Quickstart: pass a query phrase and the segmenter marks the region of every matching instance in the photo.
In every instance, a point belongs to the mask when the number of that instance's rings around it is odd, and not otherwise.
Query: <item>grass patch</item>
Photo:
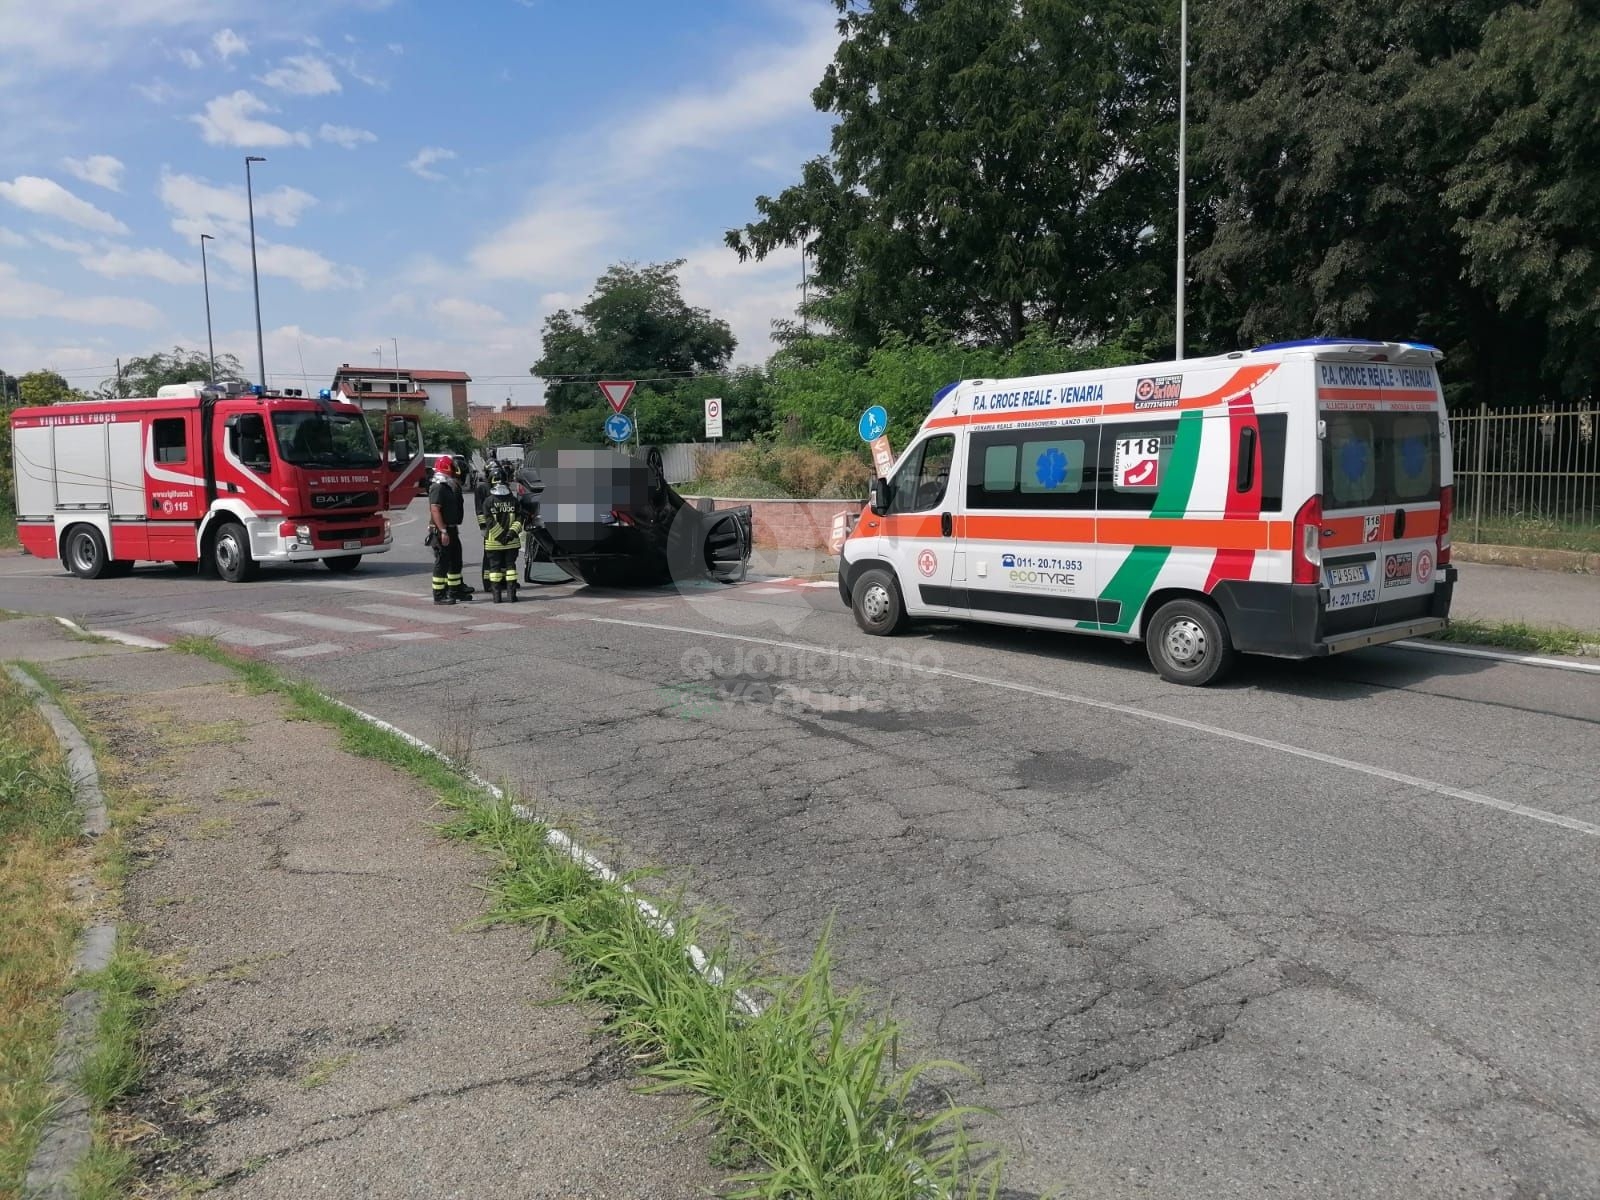
[[[631,1051],[656,1090],[688,1091],[719,1130],[722,1160],[737,1165],[738,1196],[911,1200],[923,1197],[998,1196],[1003,1161],[988,1146],[971,1140],[965,1125],[978,1110],[955,1105],[935,1079],[961,1073],[955,1064],[932,1061],[901,1070],[896,1063],[900,1029],[862,994],[834,988],[830,935],[823,933],[806,970],[794,975],[770,971],[735,954],[732,928],[673,897],[642,911],[633,887],[642,880],[600,881],[548,838],[549,828],[518,816],[511,804],[472,785],[447,763],[367,723],[305,684],[289,680],[263,664],[236,658],[210,641],[190,641],[179,647],[235,669],[248,689],[281,693],[300,715],[332,725],[350,750],[407,771],[435,792],[454,813],[443,832],[483,850],[493,860],[493,909],[485,920],[526,924],[572,963],[571,996],[604,1007],[611,1032]],[[692,946],[704,952],[709,978],[691,962]],[[762,1000],[754,1016],[740,1008],[741,995]]]
[[[1600,522],[1571,519],[1528,517],[1485,521],[1475,532],[1470,515],[1458,512],[1452,526],[1453,536],[1458,540],[1471,543],[1569,550],[1583,552],[1600,553]]]
[[[300,1081],[301,1087],[311,1090],[322,1086],[329,1082],[338,1071],[356,1059],[357,1055],[351,1052],[323,1059],[314,1064]]]
[[[68,879],[88,860],[78,848],[80,821],[69,778],[52,734],[34,710],[29,696],[8,677],[0,672],[0,914],[0,1058],[0,1195],[17,1193],[53,1100],[47,1080],[60,1020],[60,1001],[71,967],[72,948],[80,924],[69,894]]]
[[[1600,644],[1600,632],[1589,633],[1517,622],[1498,622],[1453,618],[1446,628],[1431,635],[1434,640],[1452,643],[1489,646],[1528,652],[1571,656],[1595,652],[1585,648]]]

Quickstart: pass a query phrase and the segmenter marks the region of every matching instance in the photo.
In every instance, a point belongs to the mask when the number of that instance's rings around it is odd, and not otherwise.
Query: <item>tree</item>
[[[875,346],[892,334],[920,341],[930,328],[976,343],[1016,345],[1034,321],[1063,338],[1098,337],[1156,306],[1167,306],[1174,117],[1175,7],[1170,0],[836,0],[844,37],[812,100],[819,110],[837,114],[830,154],[806,164],[799,184],[755,203],[762,219],[726,235],[731,248],[761,258],[784,246],[804,246],[821,296],[811,311],[860,346]]]
[[[63,376],[51,370],[36,370],[17,378],[17,392],[22,406],[35,406],[82,400],[87,397],[71,387]]]
[[[421,416],[422,442],[428,455],[447,453],[469,455],[480,448],[480,443],[474,436],[467,422],[446,418],[432,410],[424,410]]]
[[[198,381],[208,381],[211,377],[210,361],[206,352],[175,346],[170,353],[159,352],[131,359],[123,366],[120,377],[114,376],[103,381],[99,393],[106,397],[154,397],[161,386]],[[216,357],[216,379],[244,378],[244,367],[234,355],[225,353]]]
[[[1505,6],[1486,23],[1477,58],[1452,62],[1444,94],[1451,110],[1470,114],[1471,139],[1449,169],[1443,206],[1457,217],[1451,232],[1462,239],[1467,277],[1503,312],[1523,312],[1536,319],[1545,339],[1544,373],[1552,389],[1569,395],[1590,393],[1600,370],[1600,127],[1594,119],[1595,98],[1600,92],[1600,15],[1573,0],[1545,0],[1537,4]]]
[[[545,320],[542,355],[530,372],[547,382],[546,403],[552,416],[551,435],[591,442],[600,440],[603,423],[610,410],[596,384],[601,379],[639,380],[630,412],[640,421],[643,437],[656,442],[686,441],[703,432],[702,414],[688,381],[724,373],[737,343],[727,323],[683,300],[677,274],[683,260],[641,266],[629,262],[612,266],[599,277],[587,302],[575,311],[562,309]]]

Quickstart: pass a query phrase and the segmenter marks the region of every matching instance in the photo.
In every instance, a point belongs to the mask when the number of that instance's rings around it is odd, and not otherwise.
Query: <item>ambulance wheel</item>
[[[1204,686],[1221,677],[1230,667],[1235,654],[1220,615],[1209,605],[1198,600],[1178,599],[1163,605],[1153,617],[1146,632],[1146,644],[1150,660],[1160,675],[1169,682],[1190,686]]]
[[[248,581],[255,576],[257,567],[249,548],[248,537],[242,525],[231,521],[221,526],[215,535],[212,547],[212,561],[218,576],[226,582],[235,583]]]
[[[880,568],[873,568],[861,573],[852,590],[852,610],[859,628],[868,635],[889,636],[904,630],[908,622],[899,586],[892,573]]]
[[[76,576],[83,579],[96,579],[111,573],[108,552],[103,538],[97,529],[88,525],[76,525],[69,530],[63,542],[63,558],[69,570]]]
[[[331,557],[323,560],[327,568],[334,573],[345,574],[355,571],[363,559],[361,555],[342,555],[344,556]]]

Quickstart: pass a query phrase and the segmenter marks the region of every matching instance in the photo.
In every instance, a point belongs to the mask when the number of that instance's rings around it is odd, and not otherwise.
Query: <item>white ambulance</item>
[[[888,479],[879,479],[840,552],[839,590],[864,632],[890,635],[912,618],[963,619],[1144,640],[1155,668],[1171,682],[1201,686],[1219,677],[1237,651],[1293,658],[1326,655],[1429,633],[1446,625],[1456,572],[1450,564],[1451,454],[1436,348],[1412,343],[1314,339],[1202,359],[1010,380],[969,380],[946,387]]]

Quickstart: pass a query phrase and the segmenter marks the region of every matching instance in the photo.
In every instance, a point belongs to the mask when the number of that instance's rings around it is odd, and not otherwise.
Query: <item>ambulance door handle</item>
[[[1397,509],[1394,515],[1394,530],[1393,535],[1395,539],[1399,539],[1403,537],[1406,524],[1406,514],[1404,509]]]
[[[952,536],[953,526],[952,516],[949,512],[941,513],[940,523],[942,536],[947,537]]]

